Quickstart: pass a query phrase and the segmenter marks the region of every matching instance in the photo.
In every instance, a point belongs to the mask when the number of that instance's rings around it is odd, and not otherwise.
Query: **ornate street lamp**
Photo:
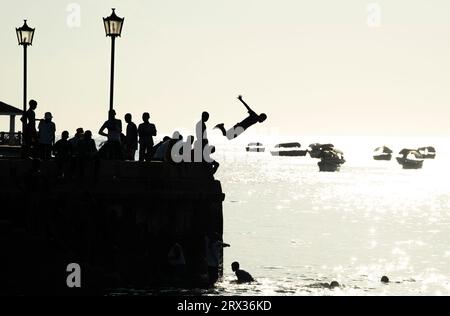
[[[35,29],[28,26],[26,22],[28,20],[24,20],[24,23],[22,27],[16,28],[16,33],[18,41],[18,44],[23,46],[24,50],[24,72],[23,103],[23,107],[22,132],[24,135],[25,131],[26,122],[25,118],[27,99],[27,47],[32,45],[34,34]]]
[[[111,68],[110,91],[110,110],[114,109],[113,108],[113,99],[114,77],[114,69],[115,47],[115,38],[121,36],[122,28],[124,19],[117,16],[115,12],[115,8],[112,8],[112,13],[109,17],[103,18],[106,35],[107,36],[111,37],[112,44],[111,47]]]

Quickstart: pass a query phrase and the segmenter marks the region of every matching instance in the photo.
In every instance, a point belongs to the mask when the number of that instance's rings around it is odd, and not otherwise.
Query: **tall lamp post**
[[[114,70],[115,48],[115,38],[121,36],[122,26],[123,26],[124,18],[118,17],[115,13],[115,8],[112,8],[112,13],[109,17],[103,18],[106,35],[107,36],[111,37],[112,44],[111,47],[111,67],[110,90],[110,105],[109,110],[113,110],[113,100],[114,78]]]
[[[24,136],[26,124],[25,113],[26,115],[27,99],[27,47],[32,45],[34,34],[35,29],[28,26],[26,22],[28,20],[24,20],[24,23],[22,27],[16,28],[16,33],[19,45],[22,45],[24,49],[24,75],[23,80],[24,78],[23,95],[23,104],[22,133],[22,137]]]

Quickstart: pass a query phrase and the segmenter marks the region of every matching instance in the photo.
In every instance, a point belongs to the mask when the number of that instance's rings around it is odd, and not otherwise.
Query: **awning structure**
[[[7,144],[14,145],[12,144],[16,144],[21,141],[20,140],[20,135],[16,135],[15,130],[15,118],[17,115],[21,116],[23,112],[23,111],[13,106],[8,104],[1,101],[0,102],[0,116],[9,116],[10,118],[10,127],[8,132],[4,131],[0,131],[0,145]]]
[[[0,115],[9,116],[21,115],[23,111],[13,106],[0,101]]]

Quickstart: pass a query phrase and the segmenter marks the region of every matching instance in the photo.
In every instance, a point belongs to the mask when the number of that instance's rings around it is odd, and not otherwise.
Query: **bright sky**
[[[255,111],[268,113],[268,120],[246,133],[266,131],[302,135],[450,135],[449,113],[450,91],[450,0],[307,0],[132,0],[126,1],[2,0],[0,24],[1,55],[0,100],[22,108],[22,48],[18,46],[14,28],[22,25],[24,17],[36,31],[33,46],[29,48],[28,96],[39,101],[38,118],[48,111],[53,113],[59,132],[66,128],[72,133],[79,126],[96,131],[106,118],[109,100],[110,39],[105,37],[102,18],[109,15],[114,6],[118,15],[125,18],[122,36],[116,42],[115,108],[121,118],[130,111],[138,122],[142,112],[149,111],[159,131],[193,129],[203,109],[211,113],[209,128],[221,121],[230,126],[247,116],[245,110],[235,98],[241,93]],[[72,25],[76,20],[77,7],[80,7],[80,26]],[[8,119],[1,118],[0,128],[7,130]]]

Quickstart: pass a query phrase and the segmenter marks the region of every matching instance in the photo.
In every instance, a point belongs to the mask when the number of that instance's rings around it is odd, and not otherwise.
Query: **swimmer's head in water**
[[[257,120],[261,123],[263,122],[267,119],[267,115],[264,113],[263,113],[259,115],[259,120]]]
[[[233,262],[231,265],[232,271],[234,272],[240,269],[238,268],[240,267],[238,262]]]
[[[340,284],[336,281],[332,281],[330,284],[330,288],[333,289],[336,287],[340,287]]]

